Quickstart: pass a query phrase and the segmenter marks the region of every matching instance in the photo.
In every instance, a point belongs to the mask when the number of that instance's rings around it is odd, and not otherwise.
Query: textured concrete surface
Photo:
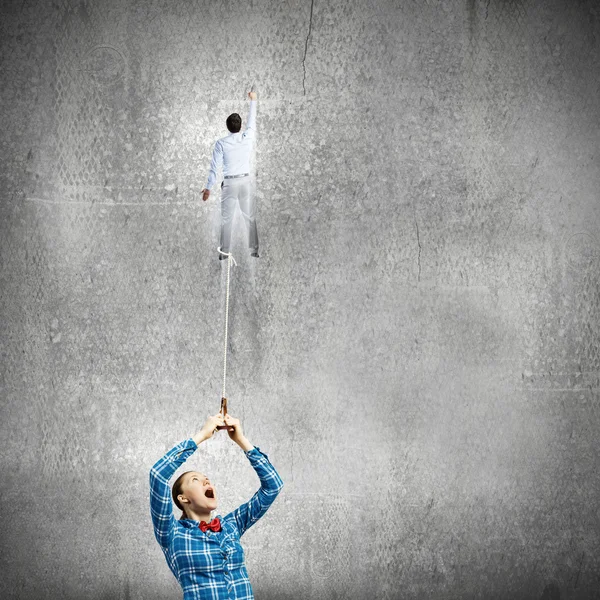
[[[257,145],[253,165],[258,191],[259,262],[247,256],[241,215],[236,217],[227,387],[231,414],[240,417],[249,440],[267,452],[286,485],[265,518],[242,538],[257,599],[553,599],[600,597],[599,447],[600,329],[599,5],[593,0],[448,0],[128,1],[16,0],[1,3],[0,253],[2,352],[0,597],[7,599],[177,599],[182,595],[153,537],[148,505],[148,469],[163,452],[201,427],[220,401],[226,270],[217,258],[219,188],[207,204],[200,201],[214,140],[224,134],[228,113],[248,114],[245,93],[254,82],[259,90]],[[222,514],[253,495],[259,482],[240,449],[221,435],[203,446],[186,467],[204,470],[220,489]]]

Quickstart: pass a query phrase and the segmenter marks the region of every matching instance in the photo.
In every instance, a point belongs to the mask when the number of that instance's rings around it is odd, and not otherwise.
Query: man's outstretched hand
[[[249,92],[248,95],[251,100],[255,100],[257,99],[257,95],[256,92]]]
[[[206,189],[203,189],[202,192],[202,197],[203,201],[209,200],[208,199],[210,194],[210,190]]]

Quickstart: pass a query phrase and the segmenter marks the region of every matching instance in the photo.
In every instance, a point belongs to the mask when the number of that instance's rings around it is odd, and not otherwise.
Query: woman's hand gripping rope
[[[201,436],[205,439],[211,438],[216,431],[218,426],[226,426],[228,434],[231,440],[239,444],[241,443],[244,436],[242,427],[239,419],[233,417],[228,413],[223,417],[222,413],[220,412],[215,415],[209,416],[200,432]]]

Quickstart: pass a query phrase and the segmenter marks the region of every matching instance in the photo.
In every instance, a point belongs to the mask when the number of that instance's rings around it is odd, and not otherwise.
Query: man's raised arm
[[[255,137],[256,129],[256,120],[257,96],[256,92],[249,92],[248,95],[250,99],[250,105],[246,129],[244,133],[244,137],[253,138]]]

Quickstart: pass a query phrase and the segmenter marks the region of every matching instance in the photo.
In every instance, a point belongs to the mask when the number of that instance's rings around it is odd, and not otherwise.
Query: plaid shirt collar
[[[187,528],[199,528],[200,521],[186,518],[184,519],[180,519],[179,522],[184,526]],[[223,521],[223,518],[221,514],[218,514],[213,517],[209,520],[212,520],[212,518],[218,517],[221,522],[222,525]]]

